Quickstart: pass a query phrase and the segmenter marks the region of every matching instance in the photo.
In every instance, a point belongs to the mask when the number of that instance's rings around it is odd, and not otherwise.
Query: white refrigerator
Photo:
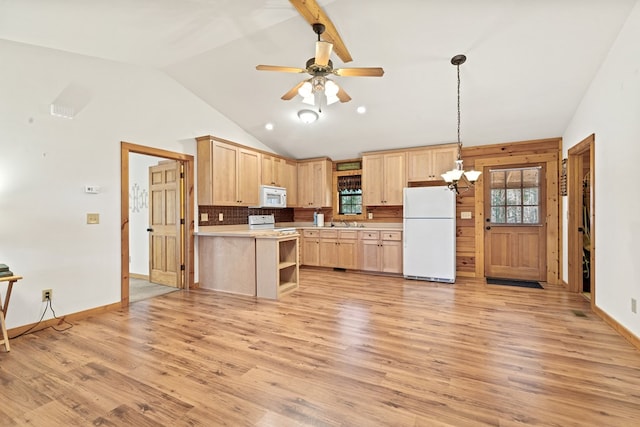
[[[450,283],[455,283],[456,263],[456,194],[445,186],[429,187],[404,188],[403,223],[403,274],[405,278]]]

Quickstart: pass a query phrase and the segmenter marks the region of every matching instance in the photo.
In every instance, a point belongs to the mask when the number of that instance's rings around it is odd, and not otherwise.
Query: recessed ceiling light
[[[269,130],[273,130],[274,128],[274,127],[273,123],[269,123],[271,122],[265,124],[265,129]]]
[[[360,114],[365,114],[366,112],[366,107],[364,106],[358,106],[356,111]]]

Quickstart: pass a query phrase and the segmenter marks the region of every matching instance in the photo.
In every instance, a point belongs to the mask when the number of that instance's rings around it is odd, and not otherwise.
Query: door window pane
[[[540,199],[541,167],[537,167],[490,170],[490,181],[491,224],[516,224],[539,225],[541,220],[540,207]]]

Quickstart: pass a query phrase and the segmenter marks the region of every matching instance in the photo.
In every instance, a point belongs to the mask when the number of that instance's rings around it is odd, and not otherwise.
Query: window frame
[[[360,221],[366,219],[366,209],[363,204],[361,208],[361,214],[340,214],[340,194],[338,190],[338,177],[343,176],[353,176],[362,175],[362,169],[343,171],[336,171],[334,165],[332,190],[333,196],[333,220],[354,221]]]

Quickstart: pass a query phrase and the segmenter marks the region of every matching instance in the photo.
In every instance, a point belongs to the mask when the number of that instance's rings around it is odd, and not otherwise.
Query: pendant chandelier
[[[460,65],[466,61],[466,56],[461,54],[455,56],[451,59],[451,63],[456,66],[457,70],[457,142],[458,146],[457,159],[455,162],[454,168],[441,175],[444,180],[447,184],[449,189],[457,194],[460,194],[461,190],[460,184],[462,184],[465,192],[466,191],[471,188],[478,179],[481,173],[480,171],[471,170],[466,172],[463,167],[463,162],[461,154],[462,150],[462,143],[460,137]]]

